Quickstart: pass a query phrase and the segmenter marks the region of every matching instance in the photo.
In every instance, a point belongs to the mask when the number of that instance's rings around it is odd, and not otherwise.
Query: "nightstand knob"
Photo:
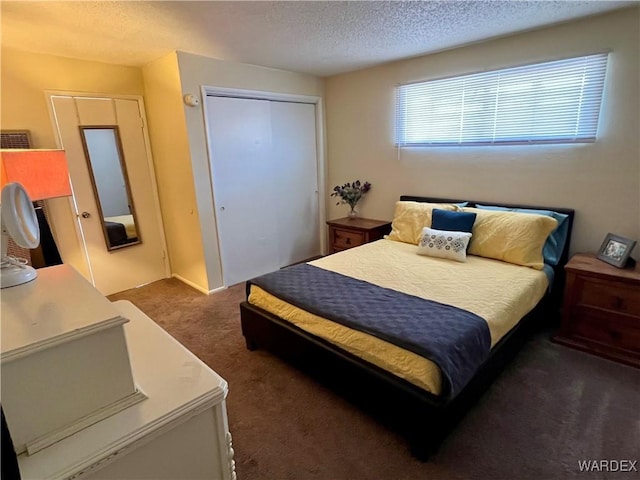
[[[613,297],[613,308],[621,310],[625,309],[624,308],[624,299],[616,296],[617,297]]]

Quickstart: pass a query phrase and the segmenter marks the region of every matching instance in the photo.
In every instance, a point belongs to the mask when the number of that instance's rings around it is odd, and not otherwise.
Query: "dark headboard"
[[[564,287],[565,274],[564,265],[568,262],[575,211],[573,209],[556,207],[501,203],[493,201],[479,201],[464,199],[452,199],[406,195],[401,195],[400,201],[409,201],[435,203],[460,203],[467,202],[469,207],[474,207],[478,204],[483,205],[490,205],[511,208],[521,208],[545,210],[551,210],[568,215],[568,232],[566,242],[558,264],[554,269],[555,276],[551,293],[551,297],[553,304],[559,307]]]

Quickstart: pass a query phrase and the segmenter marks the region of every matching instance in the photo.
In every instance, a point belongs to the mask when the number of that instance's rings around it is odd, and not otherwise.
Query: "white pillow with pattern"
[[[466,253],[467,247],[472,236],[470,232],[445,231],[432,229],[428,227],[424,227],[419,240],[417,254],[454,260],[460,262],[466,262]]]

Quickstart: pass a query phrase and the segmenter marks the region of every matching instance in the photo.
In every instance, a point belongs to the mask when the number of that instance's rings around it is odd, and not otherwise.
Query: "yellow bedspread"
[[[105,217],[105,221],[115,222],[124,225],[126,233],[128,239],[131,239],[137,237],[137,232],[134,220],[131,214],[117,216],[109,217]]]
[[[311,265],[419,297],[459,307],[479,315],[488,323],[493,346],[531,310],[543,296],[548,285],[547,277],[542,271],[498,261],[469,255],[466,263],[417,255],[415,245],[385,239],[341,252],[310,262]],[[441,376],[439,368],[431,361],[368,334],[354,330],[310,313],[289,304],[252,285],[248,302],[268,311],[310,333],[326,340],[436,395],[441,392]]]

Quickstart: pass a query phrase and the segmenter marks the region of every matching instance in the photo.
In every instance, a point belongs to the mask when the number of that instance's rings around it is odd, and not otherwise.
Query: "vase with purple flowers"
[[[371,188],[371,184],[365,181],[363,184],[360,180],[355,180],[357,181],[347,183],[341,186],[335,186],[331,195],[341,199],[335,205],[345,204],[349,205],[350,209],[348,213],[348,218],[356,218],[358,215],[355,208],[358,203]]]

